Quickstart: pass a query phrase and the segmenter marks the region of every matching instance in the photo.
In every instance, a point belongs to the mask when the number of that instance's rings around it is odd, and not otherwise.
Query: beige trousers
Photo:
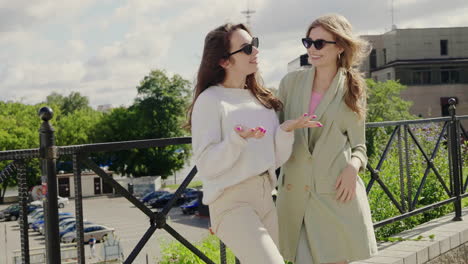
[[[223,193],[216,201],[209,205],[211,222],[213,231],[233,252],[242,264],[284,264],[284,261],[278,249],[278,222],[276,209],[271,196],[272,188],[267,174],[263,174],[259,176],[252,177],[234,186],[227,188]]]

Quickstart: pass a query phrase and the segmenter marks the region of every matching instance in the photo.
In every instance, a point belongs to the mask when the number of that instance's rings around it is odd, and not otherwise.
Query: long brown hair
[[[250,30],[243,24],[237,24],[235,25],[227,23],[217,28],[208,33],[205,39],[203,53],[197,76],[197,80],[193,94],[193,100],[187,111],[187,117],[188,121],[184,127],[190,130],[191,126],[193,107],[199,95],[210,86],[217,85],[223,82],[226,76],[226,73],[224,68],[220,66],[220,60],[228,58],[230,47],[230,40],[233,32],[240,29],[244,30],[251,35]],[[269,109],[281,110],[283,104],[269,90],[263,87],[261,77],[256,73],[252,73],[246,77],[246,86],[262,105]],[[229,56],[230,61],[234,59]]]
[[[345,68],[347,76],[347,90],[344,97],[346,105],[353,111],[357,113],[360,118],[364,118],[366,111],[365,98],[366,100],[366,84],[362,74],[358,68],[364,59],[370,53],[370,46],[368,42],[360,38],[353,33],[351,25],[345,17],[337,14],[329,14],[317,18],[307,29],[306,37],[308,37],[312,28],[321,27],[327,31],[334,35],[336,41],[338,46],[344,49],[337,61],[337,66]]]

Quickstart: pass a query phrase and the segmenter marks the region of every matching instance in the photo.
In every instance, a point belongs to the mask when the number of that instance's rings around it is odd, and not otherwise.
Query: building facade
[[[412,101],[413,105],[410,110],[412,114],[422,117],[435,117],[448,115],[448,98],[455,97],[457,101],[457,115],[468,115],[468,27],[457,27],[453,28],[394,29],[381,35],[368,35],[362,36],[372,44],[372,50],[369,57],[363,63],[361,68],[367,77],[378,81],[397,80],[408,88],[402,92],[401,96],[406,100]]]

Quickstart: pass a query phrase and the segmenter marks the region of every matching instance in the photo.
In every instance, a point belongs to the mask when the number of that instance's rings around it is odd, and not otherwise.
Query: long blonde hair
[[[308,37],[312,28],[321,27],[327,31],[334,35],[336,41],[338,46],[344,49],[337,61],[337,66],[345,68],[347,76],[347,86],[348,88],[345,94],[345,103],[351,110],[358,114],[359,118],[364,118],[366,113],[366,84],[361,72],[357,69],[364,59],[369,55],[371,48],[370,44],[366,41],[353,33],[351,25],[347,19],[341,15],[335,14],[329,14],[317,18],[307,29],[306,37]]]

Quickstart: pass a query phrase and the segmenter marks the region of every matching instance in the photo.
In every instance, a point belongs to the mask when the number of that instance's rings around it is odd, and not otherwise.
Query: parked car
[[[64,216],[60,216],[59,219],[59,224],[58,222],[59,228],[59,232],[60,232],[62,228],[71,222],[72,222],[76,221],[75,217],[70,215],[66,215]],[[39,233],[43,235],[45,234],[45,230],[44,226],[45,226],[44,224],[39,227]]]
[[[73,232],[76,231],[76,222],[75,222],[66,226],[66,228],[62,230],[60,230],[59,235],[61,239],[65,234],[69,232]],[[84,226],[93,224],[93,223],[88,221],[84,221],[83,224]]]
[[[6,208],[1,211],[0,212],[0,219],[3,219],[7,221],[14,221],[18,219],[20,214],[20,206],[17,204],[13,204]],[[28,209],[28,214],[37,208],[37,206],[32,205],[28,205],[27,211]]]
[[[146,204],[146,203],[150,203],[148,202],[153,199],[158,198],[163,195],[166,194],[170,193],[166,191],[153,191],[148,193],[141,198],[140,201]]]
[[[69,199],[65,197],[63,197],[57,196],[58,200],[58,207],[60,208],[64,208],[66,204],[67,206],[69,203]],[[43,200],[37,200],[32,202],[31,201],[31,205],[35,205],[41,207],[43,206]]]
[[[185,203],[182,205],[180,207],[184,215],[185,214],[194,214],[198,209],[199,205],[199,201],[198,199],[194,199],[190,201]]]
[[[28,223],[31,223],[33,220],[34,219],[38,216],[43,215],[44,211],[44,209],[40,207],[37,207],[36,209],[29,214],[28,215]],[[19,223],[19,218],[18,221]]]
[[[181,196],[181,197],[185,199],[186,202],[192,201],[194,199],[198,199],[198,198],[200,191],[196,189],[190,188],[186,188],[188,189],[185,189]]]
[[[44,215],[41,215],[43,216],[37,218],[34,222],[30,224],[30,229],[31,227],[34,231],[38,231],[40,226],[44,223]],[[72,213],[64,212],[59,212],[59,218],[63,216],[70,218],[74,217],[70,214]]]
[[[174,196],[174,194],[172,193],[168,193],[156,199],[152,200],[148,204],[153,208],[163,208]],[[185,201],[185,199],[181,197],[179,197],[173,205],[174,206],[178,206],[184,203]]]
[[[114,228],[110,228],[102,225],[86,225],[84,228],[84,239],[85,243],[87,243],[91,237],[92,234],[97,241],[101,241],[109,234],[114,232]],[[62,244],[63,243],[71,243],[76,242],[76,232],[72,231],[64,234],[61,239]]]
[[[32,228],[34,229],[34,230],[39,232],[41,234],[45,234],[45,221],[42,221],[42,223],[40,223],[37,225],[37,229]],[[67,215],[62,215],[64,216],[59,216],[59,224],[63,221],[69,219],[73,219],[74,217],[75,216]]]

